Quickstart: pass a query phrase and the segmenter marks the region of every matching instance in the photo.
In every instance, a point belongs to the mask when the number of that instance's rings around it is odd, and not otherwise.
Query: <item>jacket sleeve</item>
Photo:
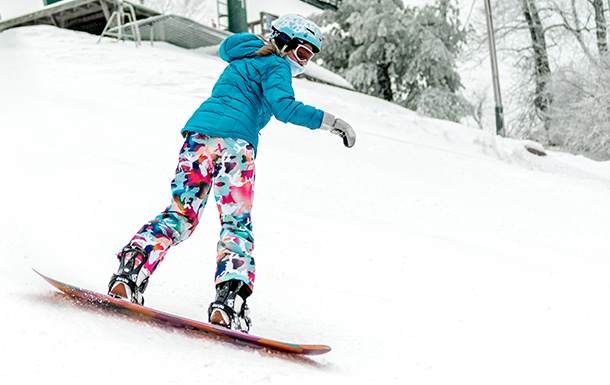
[[[279,121],[286,123],[290,123],[310,128],[311,129],[316,129],[320,127],[324,113],[323,111],[295,100],[294,91],[292,87],[292,77],[288,63],[281,61],[276,61],[270,64],[262,81],[263,94],[270,107],[273,114]]]

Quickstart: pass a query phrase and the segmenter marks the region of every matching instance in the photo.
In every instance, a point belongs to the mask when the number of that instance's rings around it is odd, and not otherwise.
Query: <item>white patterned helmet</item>
[[[320,52],[322,45],[322,34],[320,28],[311,20],[303,16],[295,14],[286,14],[273,21],[271,31],[270,38],[275,40],[281,50],[286,46],[291,49],[298,44],[306,42],[312,45],[314,54]]]

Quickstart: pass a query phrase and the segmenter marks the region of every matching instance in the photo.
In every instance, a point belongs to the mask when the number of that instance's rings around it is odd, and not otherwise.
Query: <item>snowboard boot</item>
[[[109,285],[108,295],[117,298],[126,300],[140,305],[144,304],[143,294],[148,284],[148,271],[142,268],[149,258],[144,250],[137,246],[127,246],[120,252],[120,265],[117,273],[112,275]]]
[[[251,320],[249,316],[249,309],[246,303],[246,298],[250,296],[252,292],[248,286],[242,280],[230,280],[216,285],[216,298],[214,302],[210,304],[208,312],[210,323],[219,325],[230,329],[248,333],[251,326]]]

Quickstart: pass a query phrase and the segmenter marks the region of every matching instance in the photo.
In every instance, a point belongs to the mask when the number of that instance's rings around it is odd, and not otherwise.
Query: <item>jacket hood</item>
[[[220,56],[224,61],[229,62],[233,61],[233,60],[256,56],[255,52],[264,46],[265,44],[260,38],[253,34],[247,33],[240,33],[231,36],[224,40],[219,49]]]

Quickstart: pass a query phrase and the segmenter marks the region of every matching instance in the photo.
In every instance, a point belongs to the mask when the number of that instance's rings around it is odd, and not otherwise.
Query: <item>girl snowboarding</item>
[[[246,300],[252,293],[255,276],[251,214],[255,173],[254,165],[259,133],[273,115],[280,121],[328,131],[342,137],[345,146],[353,147],[356,136],[350,125],[328,113],[295,100],[291,77],[303,72],[306,65],[322,47],[322,35],[320,29],[310,20],[299,15],[288,14],[274,21],[268,41],[248,33],[233,35],[224,40],[219,49],[220,57],[229,63],[212,90],[212,95],[197,109],[181,131],[185,141],[181,149],[175,177],[171,184],[173,200],[169,206],[155,218],[144,225],[118,254],[119,268],[109,281],[109,294],[142,305],[144,301],[143,295],[150,277],[163,259],[169,248],[187,239],[196,228],[211,188],[220,213],[221,229],[217,250],[217,267],[215,276],[216,296],[208,311],[209,322],[247,333],[251,325]]]

